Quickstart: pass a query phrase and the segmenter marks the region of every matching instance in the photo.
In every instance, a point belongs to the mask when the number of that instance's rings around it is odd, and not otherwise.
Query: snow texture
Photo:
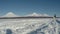
[[[54,22],[54,19],[49,19],[45,18],[47,19],[0,19],[0,34],[59,34],[60,32],[60,28],[59,30],[60,26],[60,19],[56,19]],[[17,15],[16,15],[11,12],[8,13],[2,17],[17,17]],[[46,14],[42,14],[44,15],[40,14],[32,13],[34,14],[30,14],[26,16],[49,16]],[[57,31],[58,31],[58,32],[57,33]]]

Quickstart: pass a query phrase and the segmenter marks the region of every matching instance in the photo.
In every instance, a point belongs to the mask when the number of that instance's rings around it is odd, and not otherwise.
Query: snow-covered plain
[[[10,29],[12,31],[12,34],[56,34],[55,31],[53,29],[56,24],[54,23],[54,19],[46,18],[45,19],[40,19],[40,18],[39,19],[34,19],[32,18],[32,19],[0,19],[0,34],[6,34],[7,32],[6,31],[7,29]],[[12,13],[12,12],[7,13],[7,14],[1,17],[17,17],[15,14]],[[32,16],[50,16],[46,14],[43,14],[43,15],[42,14],[36,14],[37,13],[30,14],[25,16],[31,16],[32,15]],[[54,33],[51,32],[52,30]],[[57,19],[57,20],[60,20],[60,19]],[[41,33],[41,32],[44,32],[44,33]],[[51,25],[54,24],[53,26]],[[50,33],[49,33],[50,30]],[[53,23],[51,24],[51,23]],[[44,26],[46,26],[44,27]],[[45,28],[45,27],[47,27]],[[19,16],[18,16],[19,17]]]

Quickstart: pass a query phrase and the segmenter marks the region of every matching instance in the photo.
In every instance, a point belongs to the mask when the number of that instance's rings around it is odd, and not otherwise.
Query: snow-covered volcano
[[[17,15],[12,12],[8,12],[8,13],[2,16],[3,17],[18,17],[18,15]]]
[[[45,17],[50,16],[47,14],[40,14],[33,12],[35,13],[25,15],[23,16],[19,16],[15,14],[12,12],[8,12],[8,13],[2,16],[3,17],[25,17],[32,16],[36,17],[40,16]]]
[[[45,17],[46,16],[50,16],[47,14],[39,14],[34,12],[34,13],[26,15],[27,16],[41,16]]]

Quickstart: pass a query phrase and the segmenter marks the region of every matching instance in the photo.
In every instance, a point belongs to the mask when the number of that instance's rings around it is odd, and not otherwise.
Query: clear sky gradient
[[[55,14],[58,16],[60,16],[60,0],[0,0],[0,16],[5,14],[9,12],[12,12],[18,15],[24,15],[29,14],[34,12],[43,14],[47,14],[51,16],[53,16]]]

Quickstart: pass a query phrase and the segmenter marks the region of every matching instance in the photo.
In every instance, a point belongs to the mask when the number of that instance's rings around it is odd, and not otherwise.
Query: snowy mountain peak
[[[40,15],[34,12],[32,15],[33,16],[37,16]]]
[[[36,15],[34,14],[38,14],[34,12],[33,14]]]
[[[7,14],[2,17],[17,17],[17,15],[16,15],[12,12],[8,12]]]
[[[47,14],[38,14],[34,12],[34,13],[26,15],[29,16],[50,16]]]
[[[24,15],[24,17],[27,16],[25,17],[29,16],[33,16],[36,17],[41,16],[45,17],[46,16],[50,16],[47,14],[40,14],[33,12],[35,13],[27,14],[29,15]],[[16,15],[12,12],[9,12],[5,15],[1,17],[22,17],[17,15]]]
[[[11,14],[15,14],[13,12],[9,12],[6,14],[10,15]]]

